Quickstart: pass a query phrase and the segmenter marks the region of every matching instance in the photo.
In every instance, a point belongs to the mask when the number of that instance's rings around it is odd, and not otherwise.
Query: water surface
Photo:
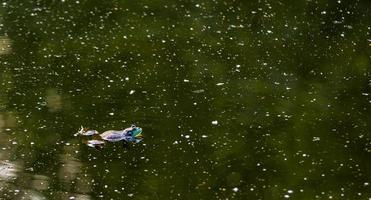
[[[14,1],[2,1],[0,12],[0,199],[294,199],[370,199],[371,161],[370,109],[371,97],[370,61],[371,29],[370,2],[365,0],[345,1],[205,1],[123,1]],[[81,138],[73,136],[81,125],[100,131],[126,128],[133,124],[142,127],[145,141],[126,150],[120,143],[110,143],[101,152],[86,146]]]

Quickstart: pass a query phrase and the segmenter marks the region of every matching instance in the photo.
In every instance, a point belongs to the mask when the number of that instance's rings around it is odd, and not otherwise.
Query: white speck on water
[[[369,184],[370,183],[366,182],[365,181],[364,186],[368,186]]]
[[[286,195],[285,193],[284,198],[290,198],[290,197],[287,193]]]
[[[135,90],[130,90],[129,94],[131,95],[135,93]]]
[[[112,112],[108,114],[111,116],[113,116],[115,114]]]
[[[313,137],[312,141],[315,142],[316,141],[320,141],[320,137]]]
[[[127,195],[130,197],[133,197],[133,194],[131,193]]]
[[[182,80],[185,82],[191,82],[187,79]]]
[[[186,137],[187,139],[191,137],[189,135],[185,135],[185,139]]]
[[[288,190],[287,193],[292,194],[293,192],[293,190]]]
[[[224,85],[224,83],[218,83],[215,85],[220,86]]]
[[[125,77],[125,80],[128,81],[129,79],[129,77]]]
[[[202,135],[202,138],[207,138],[209,136],[205,135]]]
[[[76,199],[74,198],[76,197],[72,196],[68,198],[71,200]]]
[[[215,120],[211,122],[213,125],[217,125],[219,123],[217,122],[219,121]]]
[[[174,141],[173,144],[178,144],[178,141]]]
[[[238,192],[240,190],[236,187],[234,188],[233,189],[234,192]]]

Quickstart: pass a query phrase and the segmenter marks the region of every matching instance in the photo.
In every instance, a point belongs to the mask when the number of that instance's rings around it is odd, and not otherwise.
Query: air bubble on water
[[[236,187],[234,188],[233,189],[234,192],[238,192],[240,190]]]
[[[135,93],[135,90],[130,90],[129,94],[131,95]]]
[[[217,122],[219,121],[215,120],[211,122],[213,125],[217,125],[219,123]]]

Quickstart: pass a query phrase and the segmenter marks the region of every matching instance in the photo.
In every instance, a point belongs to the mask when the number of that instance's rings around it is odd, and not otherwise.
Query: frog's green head
[[[142,128],[138,127],[134,127],[132,131],[133,134],[131,135],[137,139],[139,139],[143,138],[142,132]]]

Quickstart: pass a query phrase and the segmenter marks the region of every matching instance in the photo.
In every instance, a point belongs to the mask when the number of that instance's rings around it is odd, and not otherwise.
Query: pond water
[[[370,65],[371,35],[371,2],[365,0],[343,1],[319,1],[315,0],[285,1],[262,0],[250,1],[183,1],[127,1],[123,0],[103,1],[90,0],[20,1],[2,1],[0,8],[0,199],[353,199],[371,200],[371,133],[371,70]],[[84,145],[84,138],[74,136],[81,125],[102,132],[106,130],[128,128],[132,123],[143,128],[144,141],[124,149],[121,143],[110,143],[100,151]]]

